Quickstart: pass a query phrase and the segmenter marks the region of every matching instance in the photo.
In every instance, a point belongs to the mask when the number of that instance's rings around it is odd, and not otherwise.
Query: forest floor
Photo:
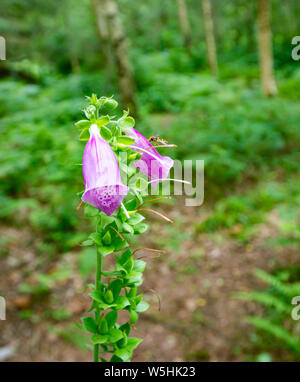
[[[164,212],[175,221],[173,225],[166,225],[159,220],[153,219],[149,233],[140,239],[138,245],[166,249],[167,253],[155,258],[146,252],[140,253],[148,263],[142,288],[151,305],[149,311],[141,315],[133,334],[145,339],[134,354],[133,361],[240,361],[255,360],[256,348],[252,340],[253,329],[243,321],[245,316],[260,313],[260,308],[256,303],[239,300],[233,297],[234,292],[250,291],[263,285],[253,274],[253,269],[260,268],[269,271],[282,266],[297,264],[300,254],[295,250],[278,246],[272,248],[265,243],[277,235],[276,214],[270,213],[266,222],[260,225],[250,244],[242,244],[230,235],[228,230],[210,234],[205,233],[195,234],[194,224],[208,215],[208,207],[204,205],[195,209],[182,205],[179,209],[173,205],[163,205]],[[59,269],[67,269],[71,273],[48,283],[38,277],[42,261],[35,253],[33,243],[38,238],[32,238],[30,231],[3,226],[0,230],[0,236],[9,237],[9,256],[0,255],[0,289],[7,301],[7,320],[0,322],[0,357],[7,349],[9,355],[1,357],[9,361],[87,361],[91,359],[91,352],[84,350],[87,337],[73,325],[73,321],[78,320],[89,307],[90,302],[84,287],[87,281],[80,276],[77,265],[78,253],[73,252],[54,259],[46,268],[49,275]],[[288,356],[283,350],[279,350],[278,357],[285,360]],[[50,290],[38,293],[47,284]],[[28,285],[32,287],[32,293],[28,293]],[[27,292],[23,285],[25,281],[27,286]],[[110,266],[107,258],[106,267]],[[235,225],[234,230],[240,229]]]

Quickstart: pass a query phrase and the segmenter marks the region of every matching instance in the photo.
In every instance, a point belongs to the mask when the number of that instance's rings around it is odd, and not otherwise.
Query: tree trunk
[[[103,47],[103,50],[106,61],[106,71],[107,75],[106,78],[106,84],[111,84],[113,80],[114,74],[114,58],[112,52],[111,46],[110,45],[109,36],[105,14],[103,10],[103,1],[96,0],[92,0],[92,4],[94,9],[94,12],[96,16],[97,28],[100,40]]]
[[[137,107],[135,95],[135,87],[127,46],[126,39],[119,14],[118,8],[115,0],[93,0],[97,18],[97,24],[100,37],[106,46],[108,61],[109,66],[114,61],[118,74],[120,95],[122,103],[125,108],[129,108],[131,114],[137,117]],[[110,54],[113,58],[113,61],[110,57]]]
[[[184,44],[187,50],[191,49],[190,48],[191,40],[191,30],[189,21],[188,16],[186,4],[186,0],[177,0],[178,8],[178,13],[180,25],[181,30],[184,42]]]
[[[202,4],[204,21],[205,34],[207,50],[209,64],[212,74],[217,75],[218,73],[218,67],[216,51],[216,46],[214,32],[214,27],[210,0],[202,0]]]
[[[274,96],[277,92],[277,88],[274,76],[273,69],[272,35],[270,27],[269,14],[269,7],[268,0],[258,0],[258,22],[259,26],[258,31],[258,40],[260,61],[261,81],[263,94],[266,96]]]

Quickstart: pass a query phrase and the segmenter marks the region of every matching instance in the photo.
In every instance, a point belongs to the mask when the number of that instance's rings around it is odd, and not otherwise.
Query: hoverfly
[[[149,138],[149,142],[152,143],[157,144],[161,144],[165,145],[168,144],[168,141],[161,138],[157,136],[152,136]]]

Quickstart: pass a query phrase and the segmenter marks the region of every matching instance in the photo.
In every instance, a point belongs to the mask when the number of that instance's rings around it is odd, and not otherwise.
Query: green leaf
[[[123,249],[128,245],[127,241],[123,238],[121,238],[119,234],[113,230],[111,230],[112,246],[113,244],[115,248],[115,252],[117,252]],[[118,228],[115,223],[114,225],[112,225],[117,231],[118,229]]]
[[[131,329],[131,328],[128,322],[120,326],[120,329],[123,333],[124,331],[127,337],[130,333]]]
[[[137,288],[136,287],[132,287],[134,288],[131,288],[128,294],[126,295],[131,298],[135,297],[137,292]]]
[[[136,209],[138,204],[137,205],[137,200],[138,199],[134,198],[128,201],[124,204],[127,210],[128,211],[132,211]]]
[[[125,232],[133,234],[134,232],[134,231],[133,227],[129,224],[125,222],[124,222],[122,226],[123,226],[123,229]]]
[[[80,141],[88,141],[90,137],[89,130],[89,128],[86,128],[81,131],[83,132],[81,132],[79,137]]]
[[[109,330],[109,342],[114,343],[118,341],[123,338],[123,334],[121,330],[119,329],[113,328]]]
[[[136,323],[138,319],[138,313],[136,311],[132,310],[131,309],[129,315],[130,319],[129,322],[131,325]]]
[[[103,276],[110,277],[117,277],[122,276],[122,272],[118,271],[104,271],[101,273]]]
[[[128,156],[128,160],[131,161],[136,161],[140,159],[141,159],[143,153],[141,152],[137,152],[133,153]]]
[[[127,262],[130,257],[132,257],[132,253],[130,249],[129,248],[125,250],[120,257],[118,262],[122,265],[123,265]]]
[[[120,136],[118,137],[117,138],[117,142],[125,145],[132,145],[130,144],[134,143],[135,139],[127,136]]]
[[[107,334],[94,334],[91,339],[94,344],[99,344],[106,343],[109,337],[109,335]]]
[[[117,279],[110,282],[110,288],[113,294],[114,300],[118,297],[121,291],[122,285],[122,281],[119,279]]]
[[[128,246],[128,242],[126,240],[122,240],[116,245],[115,250],[116,252],[120,251],[126,247]],[[125,236],[124,234],[123,236]]]
[[[131,271],[133,267],[133,257],[131,256],[127,261],[124,265],[123,263],[123,268],[125,269],[127,273],[131,272]]]
[[[83,326],[76,321],[73,321],[74,324],[78,329],[83,330],[84,330]]]
[[[131,351],[133,351],[143,340],[139,338],[131,337],[132,338],[128,338],[128,342],[126,348],[130,350]]]
[[[133,270],[137,272],[144,272],[144,271],[146,267],[146,262],[142,260],[134,260],[133,266]]]
[[[113,355],[110,360],[110,362],[123,362],[123,359],[119,357],[118,357],[115,355]]]
[[[114,222],[115,220],[115,218],[110,216],[104,215],[106,214],[101,214],[101,219],[99,224],[100,226],[100,230],[98,231],[105,229],[107,226],[108,225]]]
[[[94,292],[90,292],[88,295],[94,299],[92,300],[94,300],[98,302],[102,303],[104,302],[102,298],[102,294],[101,294],[97,291],[92,291]]]
[[[135,225],[134,229],[134,233],[137,234],[142,234],[146,232],[148,228],[148,225],[145,223],[142,223]]]
[[[96,120],[96,123],[99,128],[101,128],[105,125],[107,125],[110,121],[110,120],[109,116],[102,116]]]
[[[138,213],[135,213],[127,222],[128,224],[133,225],[139,224],[141,222],[146,218],[142,215]]]
[[[118,314],[117,311],[113,310],[111,311],[110,312],[106,314],[105,318],[107,322],[109,328],[110,328],[115,325],[115,322],[116,324],[118,318]]]
[[[123,296],[119,296],[116,301],[116,308],[117,310],[121,310],[125,308],[126,306],[130,305],[130,303],[127,297]]]
[[[108,141],[112,138],[112,134],[109,128],[102,126],[100,130],[100,133],[103,138],[107,141]]]
[[[97,331],[97,325],[95,321],[92,317],[86,317],[82,318],[83,325],[85,329],[89,332],[96,333]]]
[[[126,276],[126,280],[129,285],[131,285],[138,286],[142,284],[143,280],[142,273],[138,272],[134,272],[132,271],[131,273]]]
[[[89,240],[86,240],[80,244],[83,246],[90,246],[94,244],[93,240],[87,239]]]
[[[106,256],[114,252],[115,251],[115,247],[112,245],[110,246],[98,246],[97,249],[99,252],[100,253],[104,256]]]
[[[144,312],[149,308],[149,304],[147,302],[143,301],[142,301],[137,305],[136,310],[138,312]]]
[[[91,124],[91,122],[89,120],[81,120],[77,122],[76,121],[75,126],[80,130],[84,130],[82,129],[89,128]]]
[[[119,219],[123,222],[122,223],[126,222],[127,218],[128,219],[126,214],[124,210],[121,208],[118,213],[118,215]],[[123,224],[122,226],[122,231],[123,229]]]
[[[135,303],[136,305],[140,303],[143,297],[143,294],[141,294],[135,297]]]
[[[118,349],[115,351],[115,355],[122,359],[123,361],[127,361],[131,356],[131,352],[125,348],[121,348],[123,349]]]
[[[121,119],[120,123],[119,121],[119,125],[122,129],[126,129],[134,127],[135,123],[135,122],[134,118],[133,118],[129,116],[126,117]]]
[[[104,310],[109,308],[114,307],[117,305],[115,304],[108,304],[103,300],[103,296],[97,291],[93,291],[88,294],[95,302],[96,300],[96,302],[100,308],[100,309]]]
[[[89,239],[93,241],[97,246],[101,246],[102,244],[101,235],[99,233],[95,232],[89,235]]]

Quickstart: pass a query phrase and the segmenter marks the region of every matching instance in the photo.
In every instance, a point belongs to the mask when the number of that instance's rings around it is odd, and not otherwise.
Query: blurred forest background
[[[292,59],[292,38],[300,34],[300,2],[296,0],[64,0],[57,1],[19,0],[1,0],[0,33],[6,40],[6,61],[0,61],[0,218],[0,294],[7,299],[7,321],[0,321],[0,359],[5,360],[28,361],[67,361],[90,360],[86,348],[87,337],[72,324],[89,306],[90,301],[83,289],[95,267],[95,250],[80,246],[90,230],[82,210],[76,211],[83,184],[80,164],[84,145],[78,139],[74,122],[81,119],[86,95],[113,95],[136,116],[138,129],[146,136],[158,135],[179,147],[167,153],[177,159],[205,159],[205,205],[196,208],[186,207],[179,198],[156,206],[175,221],[172,226],[152,217],[151,230],[134,245],[165,249],[168,253],[158,258],[149,257],[143,288],[152,308],[142,315],[135,330],[144,340],[132,359],[139,361],[300,361],[300,322],[291,318],[292,298],[300,294],[300,231],[299,227],[300,179],[299,175],[300,63]],[[157,294],[162,302],[158,310]]]

